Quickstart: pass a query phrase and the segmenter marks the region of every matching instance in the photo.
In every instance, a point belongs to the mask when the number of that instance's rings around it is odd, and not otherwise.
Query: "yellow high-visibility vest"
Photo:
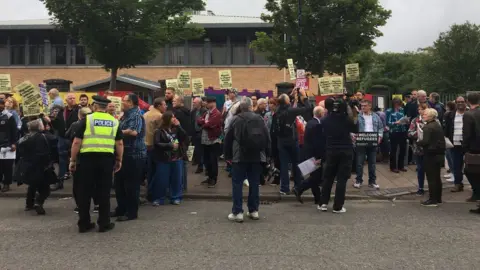
[[[96,112],[91,114],[86,117],[86,127],[80,150],[80,153],[114,153],[115,142],[115,138],[119,125],[118,121],[114,117],[107,113]]]

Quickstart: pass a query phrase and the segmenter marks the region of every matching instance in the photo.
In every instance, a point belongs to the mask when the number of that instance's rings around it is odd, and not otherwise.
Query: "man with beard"
[[[175,95],[175,88],[171,87],[168,87],[165,92],[165,101],[167,105],[167,110],[169,111],[173,110],[173,102]]]

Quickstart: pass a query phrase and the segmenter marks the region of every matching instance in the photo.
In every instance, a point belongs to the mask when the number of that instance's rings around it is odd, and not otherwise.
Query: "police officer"
[[[120,169],[122,164],[123,148],[122,133],[119,127],[118,121],[112,116],[106,112],[107,106],[112,101],[100,96],[92,96],[94,113],[81,120],[72,145],[70,163],[69,167],[72,172],[78,170],[78,179],[75,186],[79,211],[79,218],[78,225],[80,233],[87,232],[95,228],[95,224],[91,223],[90,214],[90,207],[91,199],[95,192],[98,199],[99,209],[99,214],[97,222],[99,228],[98,232],[105,232],[113,229],[115,224],[110,222],[110,191],[112,183],[112,171],[116,172]],[[77,157],[79,162],[77,167]]]

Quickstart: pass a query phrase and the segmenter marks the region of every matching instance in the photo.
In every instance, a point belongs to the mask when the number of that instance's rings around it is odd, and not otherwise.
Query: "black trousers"
[[[465,174],[472,188],[472,198],[477,199],[475,200],[480,200],[480,165],[466,165],[464,171]],[[480,203],[479,206],[480,208]]]
[[[412,149],[413,142],[414,140],[410,138],[408,140],[409,144],[408,149],[408,159],[407,157],[408,163],[411,163],[413,160],[413,147]]]
[[[74,183],[75,197],[79,210],[79,216],[78,227],[86,227],[91,223],[90,208],[91,200],[96,197],[99,208],[99,213],[97,223],[100,227],[110,225],[110,193],[112,182],[114,159],[113,155],[97,153],[93,153],[89,154],[81,154],[79,157],[79,163],[77,166],[77,170]]]
[[[134,219],[138,217],[139,200],[140,192],[140,187],[142,180],[144,168],[146,163],[145,159],[139,159],[124,154],[122,168],[115,176],[115,193],[117,202],[117,206],[115,210],[116,215],[122,216],[126,216],[129,218]]]
[[[26,206],[31,208],[35,204],[39,205],[43,205],[45,201],[48,197],[50,194],[50,187],[48,182],[46,181],[39,181],[37,184],[29,185],[27,191],[26,202]],[[38,195],[36,195],[37,193],[38,191]]]
[[[323,166],[311,173],[309,177],[300,184],[300,190],[298,190],[302,193],[308,190],[309,189],[311,189],[314,197],[315,203],[318,204],[321,202],[321,197],[320,184],[322,184],[323,176]]]
[[[74,183],[80,181],[81,181],[80,175],[77,170],[74,174],[73,172],[73,190],[72,188],[73,197],[76,203],[76,204],[78,208],[79,202],[78,197],[78,193],[77,189],[78,183]],[[97,194],[95,191],[92,195],[92,198],[95,206],[99,205],[98,204]],[[95,182],[94,184],[94,188],[96,191],[95,186]]]
[[[425,154],[424,159],[424,168],[426,175],[429,187],[429,199],[438,202],[442,202],[442,189],[441,172],[441,168],[445,161],[445,156],[442,154],[439,155]]]
[[[353,149],[336,149],[332,150],[327,150],[325,163],[324,168],[324,175],[322,187],[321,198],[321,204],[328,204],[330,199],[331,191],[335,178],[337,179],[333,209],[336,210],[341,210],[344,204],[345,198],[346,188],[346,184],[351,175],[351,170],[353,155]]]
[[[390,134],[390,142],[391,146],[390,155],[390,169],[404,169],[404,163],[406,151],[406,147],[407,133],[405,132],[394,132]],[[399,149],[398,160],[397,159],[397,148]]]
[[[13,165],[15,161],[14,159],[1,159],[0,162],[0,181],[3,177],[3,181],[2,181],[4,185],[8,185],[12,184],[13,172]]]
[[[200,133],[196,133],[192,138],[192,142],[195,148],[194,151],[192,160],[196,163],[198,164],[198,168],[202,168],[203,170],[204,162],[203,164],[204,154],[204,148],[201,142],[201,131]]]
[[[218,175],[218,158],[221,151],[219,142],[211,145],[203,145],[204,149],[204,161],[208,175],[209,179],[213,180],[215,182],[217,181]]]

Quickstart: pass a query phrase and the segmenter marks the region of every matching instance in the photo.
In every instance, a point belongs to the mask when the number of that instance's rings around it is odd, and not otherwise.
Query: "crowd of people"
[[[134,94],[127,94],[122,99],[122,114],[117,114],[114,104],[104,96],[94,96],[91,104],[87,95],[81,96],[78,105],[74,94],[67,94],[64,102],[55,88],[49,91],[51,103],[47,114],[36,117],[22,117],[16,102],[12,97],[0,96],[0,134],[1,148],[0,171],[3,178],[2,192],[8,192],[13,179],[19,184],[28,184],[25,211],[35,210],[40,215],[45,214],[44,203],[50,192],[63,189],[63,182],[73,176],[73,192],[79,219],[78,226],[81,233],[96,228],[90,217],[91,199],[94,205],[93,211],[99,213],[97,224],[102,232],[113,229],[112,216],[119,222],[137,219],[141,201],[140,187],[144,182],[147,189],[146,200],[154,206],[181,204],[187,185],[187,164],[189,160],[189,149],[194,148],[191,160],[197,174],[205,173],[206,178],[201,184],[214,189],[218,181],[220,157],[224,159],[231,178],[233,207],[227,219],[243,223],[242,186],[248,186],[247,218],[259,219],[259,189],[264,184],[279,185],[281,195],[294,194],[299,202],[303,203],[302,194],[311,188],[318,210],[327,212],[332,186],[336,185],[332,212],[344,213],[346,187],[352,172],[357,173],[353,183],[354,188],[362,188],[364,162],[368,163],[368,187],[380,190],[376,180],[376,159],[387,160],[393,173],[406,171],[405,160],[417,166],[418,188],[417,195],[423,196],[425,175],[429,185],[429,197],[421,202],[425,206],[437,206],[442,203],[442,188],[441,169],[447,159],[449,174],[446,178],[455,183],[454,192],[462,192],[464,174],[472,185],[473,194],[467,201],[480,201],[480,94],[472,93],[466,98],[460,97],[444,106],[436,93],[431,93],[428,100],[426,91],[412,91],[405,101],[394,98],[391,107],[384,111],[374,107],[361,90],[352,96],[330,97],[315,106],[309,100],[303,88],[272,98],[262,98],[257,92],[248,97],[239,97],[236,89],[227,90],[227,99],[222,108],[217,108],[216,97],[193,97],[191,109],[186,107],[182,96],[176,95],[175,88],[166,88],[165,98],[156,98],[148,111],[143,114],[139,108],[139,98]],[[359,133],[372,133],[379,139],[373,144],[363,145],[357,144]],[[311,159],[317,168],[309,174],[303,176],[298,164]],[[110,191],[114,188],[117,205],[115,209],[110,208]],[[480,214],[480,207],[471,211]]]

